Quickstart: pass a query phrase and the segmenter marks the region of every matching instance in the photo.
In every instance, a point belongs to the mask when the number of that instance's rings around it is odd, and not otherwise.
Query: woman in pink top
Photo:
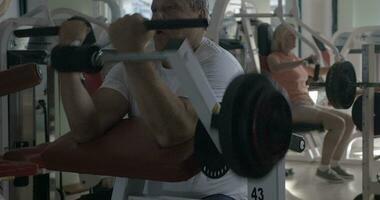
[[[343,169],[339,164],[342,157],[347,146],[354,127],[351,117],[344,113],[339,112],[330,108],[314,104],[308,93],[308,87],[306,83],[309,76],[313,76],[314,69],[307,64],[307,60],[317,61],[316,56],[311,56],[305,59],[300,59],[291,52],[295,48],[296,38],[295,34],[285,25],[281,24],[276,29],[273,36],[272,54],[268,58],[268,63],[273,79],[279,83],[288,93],[292,110],[294,122],[300,122],[316,124],[322,124],[327,131],[324,141],[322,152],[322,156],[321,163],[316,172],[317,176],[325,179],[330,182],[341,183],[345,180],[351,180],[355,177]],[[329,68],[329,67],[321,68],[321,74],[326,74]]]

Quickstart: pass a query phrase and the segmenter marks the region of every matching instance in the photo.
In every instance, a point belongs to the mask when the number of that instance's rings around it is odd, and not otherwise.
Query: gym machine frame
[[[343,55],[362,53],[362,80],[365,84],[358,84],[363,86],[364,96],[363,94],[362,113],[362,135],[362,151],[363,155],[362,162],[362,175],[363,179],[362,182],[363,200],[372,200],[375,194],[380,194],[380,184],[377,179],[376,172],[378,169],[379,164],[375,160],[374,155],[375,123],[374,125],[375,93],[375,88],[371,87],[378,85],[379,79],[379,69],[380,41],[373,33],[380,29],[377,27],[373,26],[369,27],[361,27],[352,31],[342,50]]]
[[[374,194],[380,194],[380,183],[376,179],[376,177],[374,173],[375,169],[374,150],[374,122],[373,118],[374,114],[374,87],[369,87],[364,89],[363,104],[363,133],[363,156],[362,171],[363,183],[362,187],[363,191],[363,200],[370,200],[374,198]],[[362,57],[363,59],[363,81],[368,82],[378,82],[378,77],[376,76],[379,72],[379,69],[375,67],[379,65],[376,54],[380,53],[375,51],[376,44],[364,44],[363,47]]]
[[[293,6],[289,13],[285,14],[283,12],[283,0],[278,0],[278,6],[273,13],[256,13],[250,14],[246,13],[247,8],[245,4],[246,0],[242,0],[242,4],[241,13],[233,15],[237,18],[239,17],[242,18],[242,23],[248,45],[249,49],[249,53],[254,62],[254,67],[253,72],[260,73],[260,70],[257,45],[256,45],[254,36],[254,32],[251,27],[250,19],[263,18],[278,18],[283,24],[285,21],[284,17],[289,17],[295,20],[297,24],[306,30],[315,37],[319,40],[324,42],[329,48],[333,50],[335,57],[335,61],[341,61],[342,57],[337,49],[333,44],[310,28],[310,27],[303,23],[299,17],[298,10],[297,1],[293,0]],[[218,16],[211,20],[207,36],[215,41],[219,41],[219,37],[218,33],[222,26],[223,21],[223,17],[229,2],[229,0],[221,0],[215,6],[213,11],[213,15]],[[320,53],[316,45],[311,42],[300,33],[292,28],[294,27],[289,26],[290,31],[291,30],[304,42],[313,50],[314,54],[321,58]]]
[[[0,34],[1,41],[0,42],[0,64],[1,70],[5,70],[8,65],[7,54],[9,42],[12,37],[14,30],[15,30],[22,26],[43,27],[54,25],[56,22],[55,18],[59,15],[75,15],[80,16],[102,28],[107,28],[108,26],[104,23],[91,17],[71,9],[60,8],[50,11],[47,6],[42,5],[30,11],[21,17],[19,18],[11,18],[0,23],[0,27],[2,27]],[[10,145],[9,140],[9,134],[10,128],[8,125],[11,119],[8,119],[9,107],[10,102],[8,97],[0,97],[0,109],[1,113],[0,120],[0,138],[0,153],[3,154],[5,150],[9,150]],[[56,116],[59,111],[58,109],[54,109],[57,99],[56,92],[53,92],[58,88],[53,88],[47,95],[48,95],[49,115],[53,115]],[[12,187],[6,182],[2,182],[2,186],[6,200],[9,199],[12,194]],[[53,126],[48,129],[54,128],[54,132],[59,134],[60,121],[58,117],[55,117],[55,123],[46,123]],[[49,72],[47,78],[49,82],[48,85],[55,85],[57,84],[54,73]],[[48,43],[46,50],[50,50],[54,44],[54,42]],[[61,182],[61,176],[56,176],[57,182]]]
[[[21,26],[47,26],[52,24],[48,18],[24,18],[14,18],[6,20],[0,23],[0,66],[1,70],[6,70],[7,66],[7,51],[10,40],[14,30]],[[9,101],[7,96],[0,98],[0,129],[1,127],[0,134],[0,154],[3,154],[5,150],[6,150],[10,147],[9,140],[9,133],[10,129],[9,124],[10,122],[8,117],[9,115]],[[4,192],[4,196],[6,199],[10,199],[10,193],[7,192],[13,187],[6,182],[1,183]],[[31,16],[35,13],[39,12],[43,9],[38,9],[37,11],[30,14]]]

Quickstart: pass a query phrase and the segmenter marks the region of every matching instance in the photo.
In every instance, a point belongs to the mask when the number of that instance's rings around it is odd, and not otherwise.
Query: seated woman
[[[354,128],[351,116],[323,106],[317,105],[313,102],[308,93],[308,87],[306,83],[309,76],[313,76],[314,69],[308,66],[308,60],[318,61],[316,56],[311,56],[305,59],[300,59],[291,52],[295,48],[296,36],[285,24],[281,24],[276,29],[273,35],[272,52],[268,58],[268,63],[272,78],[280,84],[287,92],[289,96],[294,122],[300,122],[316,124],[322,124],[327,131],[323,145],[321,163],[316,172],[317,176],[334,183],[341,183],[345,180],[353,180],[354,176],[350,174],[339,165],[339,161],[341,160]],[[329,68],[329,67],[321,68],[321,74],[326,74]]]

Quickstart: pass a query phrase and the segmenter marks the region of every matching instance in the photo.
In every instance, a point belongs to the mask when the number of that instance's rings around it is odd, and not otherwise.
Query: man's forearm
[[[95,131],[99,129],[96,126],[97,122],[97,118],[96,111],[94,104],[91,97],[86,90],[81,81],[80,73],[69,73],[65,74],[61,73],[59,76],[60,80],[61,93],[63,104],[69,123],[72,132],[76,132]]]
[[[194,114],[192,109],[188,109],[178,96],[172,93],[159,77],[152,63],[148,62],[131,63],[125,63],[130,91],[138,104],[140,113],[144,119],[158,135],[159,140],[160,134],[164,134],[166,139],[166,136],[173,136],[173,140],[181,141],[189,138],[193,134],[196,121],[196,114]],[[164,144],[169,141],[158,141]]]

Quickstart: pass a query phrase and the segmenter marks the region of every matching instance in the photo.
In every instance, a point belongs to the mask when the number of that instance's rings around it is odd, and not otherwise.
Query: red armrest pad
[[[41,78],[37,65],[33,64],[23,64],[25,65],[13,66],[10,70],[0,71],[0,97],[12,93],[25,89],[33,87],[37,85],[41,82]]]
[[[42,158],[47,169],[80,173],[134,178],[161,181],[183,181],[192,177],[200,171],[200,166],[194,156],[193,144],[193,140],[177,146],[169,148],[161,148],[155,141],[140,120],[134,119],[128,119],[121,122],[103,136],[95,140],[85,144],[78,144],[73,141],[69,135],[60,138],[49,146],[42,154]]]
[[[4,160],[17,161],[21,161],[32,162],[36,164],[38,164],[38,166],[43,167],[43,161],[42,163],[41,153],[46,149],[49,144],[42,144],[35,147],[15,150],[10,151],[4,154],[3,158]]]
[[[91,96],[95,94],[95,93],[102,84],[103,80],[102,79],[101,73],[96,73],[98,74],[85,74],[85,78],[84,85]]]
[[[28,176],[35,175],[37,172],[37,165],[32,163],[21,162],[17,162],[11,161],[0,160],[0,177],[15,177]]]

